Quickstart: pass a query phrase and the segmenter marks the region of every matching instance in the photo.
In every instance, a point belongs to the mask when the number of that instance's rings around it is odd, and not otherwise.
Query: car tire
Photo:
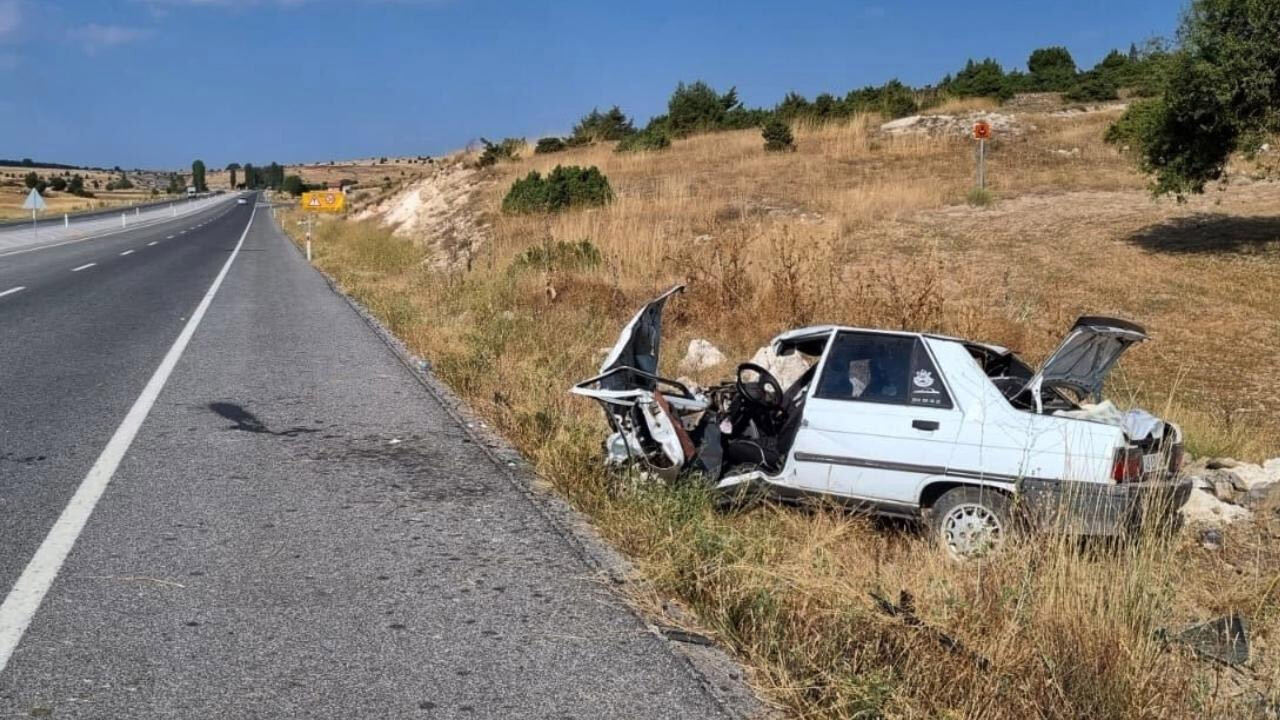
[[[977,558],[997,552],[1014,533],[1011,499],[1007,494],[990,488],[963,486],[951,489],[939,497],[932,505],[929,520],[931,531],[948,553],[959,559]]]

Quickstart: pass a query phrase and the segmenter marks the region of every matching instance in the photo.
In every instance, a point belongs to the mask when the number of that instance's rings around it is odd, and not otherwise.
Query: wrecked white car
[[[1191,490],[1190,482],[1178,476],[1183,455],[1181,429],[1141,410],[1119,411],[1110,402],[1097,402],[1106,375],[1126,349],[1146,339],[1143,329],[1124,320],[1082,316],[1039,371],[1034,371],[1007,348],[938,335],[823,325],[792,330],[773,339],[772,348],[779,357],[798,353],[808,361],[808,370],[786,388],[762,366],[742,363],[734,380],[703,390],[657,375],[663,307],[683,286],[677,286],[644,306],[626,326],[596,375],[574,386],[571,392],[600,401],[613,432],[604,444],[608,463],[636,465],[644,474],[671,479],[685,473],[703,476],[728,493],[762,489],[779,498],[829,497],[877,513],[923,519],[954,554],[968,556],[995,548],[1017,527],[1064,528],[1083,535],[1116,535],[1174,517]]]

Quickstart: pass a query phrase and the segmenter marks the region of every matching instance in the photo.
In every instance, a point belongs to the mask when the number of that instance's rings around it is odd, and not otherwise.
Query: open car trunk
[[[1099,400],[1102,387],[1112,367],[1130,347],[1147,339],[1146,331],[1138,325],[1119,319],[1096,316],[1084,316],[1079,318],[1057,348],[1024,387],[1023,392],[1029,394],[1037,412],[1042,412],[1047,391],[1065,391],[1074,396],[1074,405],[1090,398]]]

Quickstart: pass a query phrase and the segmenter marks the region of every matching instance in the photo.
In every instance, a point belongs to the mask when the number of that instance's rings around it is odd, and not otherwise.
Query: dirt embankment
[[[488,183],[482,174],[459,158],[439,162],[427,177],[411,182],[405,188],[367,206],[355,214],[355,220],[373,220],[390,229],[394,235],[411,239],[426,246],[430,252],[430,263],[438,269],[467,268],[490,236],[488,226],[472,203],[477,192]]]

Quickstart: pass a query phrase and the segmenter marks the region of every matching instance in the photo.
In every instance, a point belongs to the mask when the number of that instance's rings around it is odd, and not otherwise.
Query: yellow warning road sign
[[[306,211],[317,212],[329,212],[336,213],[345,211],[345,192],[327,190],[325,191],[318,191],[304,192],[301,197],[301,208]]]

